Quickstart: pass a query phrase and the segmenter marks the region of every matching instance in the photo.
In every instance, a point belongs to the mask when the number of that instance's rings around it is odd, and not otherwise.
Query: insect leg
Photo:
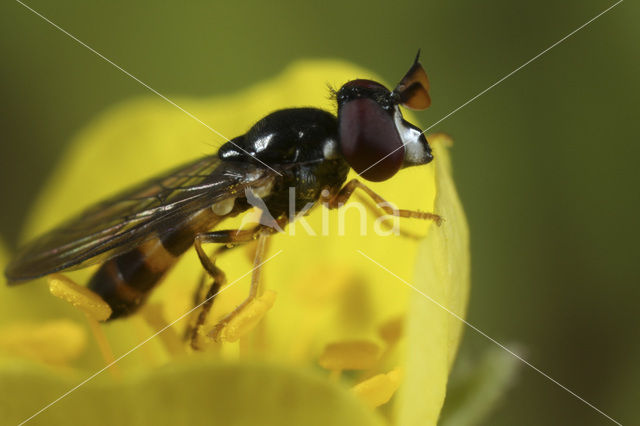
[[[55,273],[47,276],[50,291],[53,295],[69,302],[84,313],[105,363],[109,366],[112,372],[117,375],[120,373],[115,365],[115,359],[113,352],[106,336],[100,324],[108,318],[111,313],[111,308],[98,294],[87,288],[78,284],[73,280],[67,276],[61,273]]]
[[[328,208],[333,209],[338,208],[344,204],[358,188],[365,192],[376,204],[380,208],[386,213],[390,215],[406,218],[411,218],[428,220],[432,220],[439,226],[442,221],[442,217],[433,213],[402,209],[395,209],[383,198],[357,179],[352,179],[335,195],[328,200]]]
[[[205,270],[202,274],[197,286],[193,294],[193,305],[196,306],[200,304],[204,300],[203,293],[205,286],[206,282],[206,278],[209,273]],[[223,253],[233,248],[238,247],[236,246],[229,247],[225,246],[218,247],[212,255],[206,257],[210,257],[216,259]]]
[[[259,247],[261,244],[261,236],[270,234],[276,232],[274,228],[263,226],[259,226],[248,230],[224,230],[198,234],[195,239],[194,244],[197,254],[202,265],[206,272],[213,278],[213,282],[206,295],[202,304],[202,309],[198,317],[195,325],[191,332],[191,346],[195,349],[199,349],[198,342],[198,334],[200,327],[204,324],[209,313],[213,305],[215,297],[226,280],[224,273],[220,268],[218,268],[204,250],[202,246],[203,243],[234,244],[241,244],[253,241],[257,238]],[[252,289],[249,297],[246,302],[255,297],[254,292],[254,285],[252,279]],[[227,246],[217,249],[216,254],[224,250]],[[259,252],[262,257],[261,249],[258,248],[256,258]],[[243,302],[242,306],[247,304]]]
[[[203,301],[198,300],[196,306],[201,305],[202,308],[198,315],[195,325],[186,332],[191,335],[191,345],[193,349],[198,350],[200,349],[198,342],[198,334],[200,327],[204,324],[213,304],[215,297],[218,293],[226,281],[226,276],[222,270],[209,261],[210,263],[207,273],[213,278],[213,281],[204,297]],[[202,287],[206,279],[207,278],[203,276],[200,287]]]
[[[367,196],[361,193],[356,193],[356,195],[361,202],[375,215],[378,217],[382,216],[381,212],[380,207]],[[385,227],[388,230],[393,230],[397,232],[401,235],[405,237],[414,239],[418,240],[424,237],[424,235],[422,235],[399,228],[400,229],[395,229],[393,224],[388,223],[386,220],[381,222],[381,226]]]
[[[206,263],[201,260],[202,265],[205,270],[201,276],[196,289],[193,295],[193,306],[198,306],[203,305],[203,309],[199,314],[196,325],[190,323],[185,330],[183,337],[186,340],[191,338],[192,346],[196,338],[198,327],[204,323],[213,303],[213,299],[221,287],[225,280],[225,275],[223,271],[216,267],[211,268],[210,264]],[[205,294],[203,294],[207,280],[207,276],[213,277],[212,270],[220,280],[219,285],[214,277],[214,281]],[[215,250],[211,257],[215,259],[224,252],[229,250],[230,248],[226,246],[222,246]],[[209,255],[205,257],[209,260]]]
[[[254,262],[254,267],[252,275],[249,296],[232,311],[217,323],[209,335],[215,340],[219,342],[220,334],[226,325],[235,317],[251,302],[262,294],[263,290],[261,284],[261,275],[262,265],[265,256],[268,238],[271,233],[269,232],[260,232],[258,235],[258,241],[255,253]]]

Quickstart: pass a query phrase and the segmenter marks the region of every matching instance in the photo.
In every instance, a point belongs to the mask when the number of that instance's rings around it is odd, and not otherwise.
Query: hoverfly
[[[216,154],[189,163],[136,186],[89,208],[80,214],[22,247],[5,271],[9,284],[13,285],[55,273],[101,264],[88,282],[88,288],[101,297],[112,309],[110,320],[130,315],[138,310],[181,255],[193,245],[204,269],[212,281],[192,336],[192,346],[196,348],[196,329],[203,325],[216,293],[224,283],[224,274],[214,263],[215,256],[225,248],[259,239],[256,257],[263,255],[265,239],[294,220],[300,206],[323,202],[328,208],[338,208],[359,188],[390,215],[439,221],[436,214],[415,211],[391,209],[382,198],[357,179],[344,183],[351,168],[368,181],[383,181],[391,178],[402,168],[426,164],[433,159],[429,144],[419,128],[403,119],[399,104],[414,109],[426,109],[430,104],[428,79],[417,54],[412,66],[392,92],[376,81],[360,79],[349,81],[333,94],[337,103],[337,116],[318,108],[293,108],[276,111],[261,119],[244,134],[222,145]],[[246,194],[259,194],[273,223],[262,221],[251,229],[237,230],[214,230],[227,218],[236,216],[252,207]],[[201,246],[206,243],[222,244],[211,259]],[[289,207],[289,188],[295,188],[295,209]],[[252,297],[256,280],[252,280]]]

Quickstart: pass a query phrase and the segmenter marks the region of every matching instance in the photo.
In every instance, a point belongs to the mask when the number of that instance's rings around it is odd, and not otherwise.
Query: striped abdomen
[[[218,223],[222,218],[216,215],[208,208],[194,215],[181,226],[161,239],[153,238],[130,251],[117,256],[105,262],[92,277],[88,285],[90,289],[102,297],[110,306],[113,312],[109,320],[128,315],[134,313],[146,300],[152,290],[176,262],[181,254],[191,247],[196,235],[210,229]]]

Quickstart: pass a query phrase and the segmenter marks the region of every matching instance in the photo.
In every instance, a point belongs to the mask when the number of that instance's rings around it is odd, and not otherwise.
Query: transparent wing
[[[11,283],[29,280],[62,270],[77,269],[101,262],[132,249],[150,238],[168,233],[181,226],[189,216],[221,200],[243,193],[245,187],[259,185],[274,178],[275,173],[250,163],[220,161],[217,156],[209,156],[192,162],[145,182],[93,206],[21,248],[4,272]]]

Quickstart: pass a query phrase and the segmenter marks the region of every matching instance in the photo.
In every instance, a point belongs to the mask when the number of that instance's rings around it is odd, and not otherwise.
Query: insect
[[[337,116],[317,108],[295,108],[276,111],[261,119],[244,134],[222,145],[216,154],[189,163],[136,186],[89,208],[80,214],[22,247],[4,271],[10,286],[52,274],[101,264],[88,282],[88,288],[101,297],[112,309],[111,320],[132,314],[142,306],[152,291],[186,250],[194,246],[201,263],[212,283],[209,289],[194,329],[204,324],[215,295],[224,283],[225,275],[214,263],[215,256],[228,247],[258,240],[256,259],[263,257],[266,238],[286,226],[305,205],[323,202],[330,208],[337,208],[345,203],[356,189],[360,189],[381,207],[382,212],[396,216],[440,221],[433,213],[393,209],[378,195],[357,179],[344,183],[351,168],[368,181],[382,181],[392,178],[400,169],[429,163],[433,159],[429,144],[419,128],[403,119],[399,104],[414,109],[425,109],[430,104],[428,79],[417,54],[412,66],[393,91],[372,80],[357,79],[347,82],[334,94],[338,109]],[[251,198],[261,198],[267,210],[259,224],[249,229],[216,230],[220,223],[251,208]],[[202,247],[209,243],[222,244],[211,258]],[[249,297],[243,304],[256,295],[257,279],[253,279]],[[295,208],[290,208],[289,188],[295,189]],[[240,309],[241,305],[218,324],[224,324]],[[192,337],[192,346],[197,346],[195,331]]]

